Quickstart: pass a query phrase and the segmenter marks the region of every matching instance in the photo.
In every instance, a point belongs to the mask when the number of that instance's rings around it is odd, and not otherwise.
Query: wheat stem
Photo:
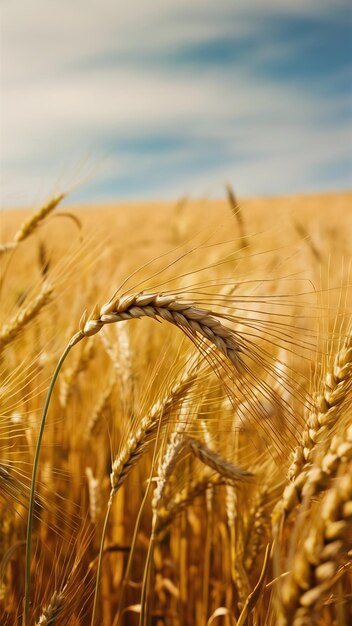
[[[33,520],[35,500],[35,493],[37,472],[39,463],[39,458],[42,440],[44,432],[47,414],[49,406],[55,383],[63,364],[73,345],[72,342],[69,342],[58,362],[49,386],[45,402],[37,440],[33,463],[27,523],[26,546],[25,569],[25,590],[24,601],[23,626],[29,626],[30,591],[30,577],[31,557],[32,535]]]

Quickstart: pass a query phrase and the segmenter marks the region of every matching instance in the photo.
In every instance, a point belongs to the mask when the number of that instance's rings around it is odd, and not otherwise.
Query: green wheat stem
[[[46,398],[41,420],[36,446],[33,463],[29,504],[27,525],[26,546],[25,569],[25,592],[23,604],[24,605],[23,616],[23,626],[28,626],[29,622],[30,596],[30,579],[31,557],[32,537],[34,510],[36,481],[41,445],[44,432],[47,414],[56,380],[64,362],[73,345],[84,337],[77,334],[70,340],[58,362],[50,383]]]

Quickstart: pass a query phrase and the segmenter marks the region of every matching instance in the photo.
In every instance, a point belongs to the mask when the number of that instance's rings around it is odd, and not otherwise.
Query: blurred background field
[[[191,333],[188,339],[173,325],[145,319],[113,324],[73,348],[58,378],[49,412],[39,464],[33,538],[29,624],[90,625],[95,587],[97,596],[94,624],[152,624],[174,626],[201,624],[344,624],[348,618],[350,589],[351,416],[350,271],[351,193],[344,193],[236,200],[232,191],[222,200],[71,206],[69,197],[36,224],[31,233],[19,241],[25,220],[32,220],[33,211],[13,210],[1,213],[1,244],[19,242],[10,249],[1,248],[1,392],[1,608],[3,625],[22,623],[27,510],[33,458],[45,394],[59,355],[79,326],[84,311],[94,319],[98,309],[117,290],[169,292],[210,310],[243,341],[244,370],[237,369],[206,341]],[[102,527],[111,489],[109,476],[116,462],[122,463],[123,481],[113,498],[105,536]],[[238,467],[253,474],[253,478],[234,478]],[[96,580],[100,545],[103,549],[99,585]]]

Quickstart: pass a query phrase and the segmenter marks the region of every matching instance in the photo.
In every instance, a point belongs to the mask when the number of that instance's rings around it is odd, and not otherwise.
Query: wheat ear
[[[352,511],[352,462],[342,468],[343,472],[332,487],[325,494],[314,518],[306,538],[300,551],[295,553],[291,572],[282,584],[281,595],[281,607],[280,626],[302,626],[308,623],[306,619],[312,619],[312,613],[322,600],[333,584],[340,564],[348,559],[348,554],[351,549]]]
[[[100,480],[93,476],[93,472],[91,467],[86,467],[85,471],[88,483],[89,505],[89,511],[91,522],[94,524],[96,524],[102,508],[101,503],[101,489]]]
[[[15,242],[9,242],[0,245],[0,256],[4,253],[8,252],[8,251],[12,250],[17,247],[17,243]]]
[[[47,305],[51,298],[53,290],[52,286],[48,283],[44,283],[40,292],[34,299],[29,302],[27,306],[22,308],[11,320],[0,329],[0,353],[4,348],[4,347],[16,338],[26,325],[34,319],[43,308],[43,307]]]
[[[7,242],[3,244],[0,244],[0,255],[14,249],[34,231],[39,223],[50,213],[56,208],[61,201],[65,198],[66,194],[63,193],[56,196],[49,201],[27,219],[23,223],[15,234],[13,241]]]
[[[349,334],[346,338],[343,346],[340,351],[336,354],[332,370],[327,373],[325,379],[322,392],[317,395],[314,409],[308,416],[306,429],[303,434],[301,445],[295,448],[293,460],[289,470],[289,477],[292,481],[297,478],[305,465],[311,461],[316,444],[324,435],[328,433],[335,424],[338,413],[339,407],[344,398],[352,376],[352,334]]]
[[[349,425],[343,435],[335,435],[331,441],[328,450],[315,458],[313,466],[309,469],[305,483],[302,488],[302,497],[310,500],[319,493],[327,488],[331,483],[332,479],[336,477],[340,469],[341,465],[352,460],[352,425]]]
[[[241,348],[236,339],[235,332],[223,325],[214,312],[198,307],[193,303],[184,301],[174,294],[154,293],[140,293],[123,296],[112,300],[101,307],[100,311],[95,310],[89,319],[82,318],[79,332],[71,339],[75,344],[85,336],[96,335],[105,324],[140,318],[146,316],[151,318],[164,320],[178,327],[192,337],[200,336],[210,342],[239,369],[241,362],[239,355]]]
[[[185,437],[177,442],[177,450],[173,452],[170,465],[173,469],[174,462],[185,447],[188,447],[193,454],[207,467],[207,470],[199,480],[190,483],[180,492],[176,496],[166,507],[159,506],[158,515],[154,533],[158,534],[169,525],[173,518],[188,506],[197,497],[206,493],[208,489],[220,485],[236,486],[240,482],[246,481],[254,475],[243,469],[233,465],[200,441],[189,437]],[[171,474],[167,470],[167,475]],[[212,470],[215,470],[216,475]]]
[[[180,453],[181,453],[186,445],[182,434],[175,432],[171,435],[170,441],[167,446],[161,463],[159,464],[156,482],[156,487],[154,491],[152,503],[153,511],[153,526],[155,525],[158,513],[158,508],[162,500],[167,482],[173,471],[178,461]]]
[[[191,388],[197,375],[197,368],[192,368],[183,372],[180,379],[175,382],[167,396],[163,399],[156,402],[153,406],[148,414],[142,419],[136,432],[130,436],[126,444],[113,462],[110,478],[113,493],[115,493],[121,486],[129,473],[138,461],[142,454],[147,450],[154,440],[157,434],[158,430],[163,428],[168,421],[171,409],[178,404]]]
[[[243,480],[247,480],[253,476],[252,473],[239,467],[234,465],[200,441],[196,439],[187,437],[186,439],[186,443],[195,457],[199,459],[204,464],[214,470],[225,478],[237,482]]]
[[[269,489],[267,484],[264,484],[257,493],[254,501],[249,511],[249,514],[244,541],[244,567],[248,575],[252,570],[260,550],[264,544],[263,539],[270,525],[270,517],[267,512],[267,503],[269,495]]]
[[[220,475],[215,475],[209,469],[203,476],[196,481],[190,482],[186,487],[176,494],[174,498],[165,505],[159,507],[157,521],[155,529],[155,534],[158,535],[164,531],[180,513],[186,509],[198,497],[204,495],[209,487],[221,486],[227,484],[233,484],[232,482]]]
[[[181,422],[172,433],[168,444],[163,455],[162,461],[159,465],[157,474],[156,485],[154,492],[152,503],[153,511],[153,527],[156,521],[158,510],[163,497],[167,482],[173,471],[178,461],[180,456],[184,450],[188,448],[192,451],[192,444],[194,448],[194,455],[200,457],[200,453],[197,454],[197,447],[201,446],[200,442],[185,435],[187,422]],[[202,427],[205,432],[207,440],[211,443],[211,438],[204,421],[202,421]],[[204,447],[203,455],[211,453],[211,447],[202,446]],[[208,489],[212,490],[211,485]],[[220,474],[224,475],[224,473],[218,472]],[[206,465],[211,466],[207,462]]]
[[[65,598],[65,587],[60,591],[54,591],[54,592],[47,607],[43,608],[42,612],[37,622],[36,621],[36,626],[52,626],[55,622],[62,608]]]
[[[157,401],[153,406],[149,414],[142,419],[136,432],[131,435],[119,454],[115,459],[112,465],[112,470],[110,475],[111,489],[106,513],[104,522],[97,567],[97,574],[92,613],[91,626],[94,624],[98,593],[98,587],[100,575],[104,542],[110,513],[114,496],[122,485],[129,473],[144,453],[158,436],[167,423],[170,415],[170,411],[185,395],[193,384],[198,372],[198,361],[194,363],[194,359],[191,359],[186,370],[184,370],[181,377],[173,386],[170,393],[161,401]]]
[[[16,245],[27,238],[35,229],[40,222],[50,213],[56,208],[61,201],[65,198],[66,194],[62,193],[54,197],[45,204],[37,211],[26,220],[24,222],[16,233],[14,237],[14,241]]]
[[[276,506],[273,513],[273,520],[276,525],[284,513],[287,517],[298,503],[302,501],[303,492],[307,491],[306,483],[309,481],[311,489],[313,476],[310,470],[317,446],[333,429],[339,417],[341,407],[350,388],[352,377],[352,333],[346,337],[343,347],[336,355],[333,369],[326,376],[322,393],[317,396],[315,410],[310,413],[307,422],[307,427],[304,432],[301,445],[295,448],[293,461],[289,470],[290,481],[285,489],[282,497]],[[316,476],[314,480],[318,483]]]
[[[60,390],[60,395],[59,397],[61,406],[64,408],[68,405],[71,395],[74,390],[77,376],[86,370],[91,362],[94,355],[94,344],[88,342],[84,347],[77,361],[74,366],[64,371],[61,381]]]
[[[198,307],[192,302],[185,302],[173,294],[155,293],[138,293],[117,298],[113,298],[100,309],[96,309],[88,320],[85,315],[81,318],[80,329],[71,339],[58,363],[51,382],[45,404],[39,432],[32,474],[32,492],[34,490],[42,438],[45,426],[47,412],[54,385],[63,363],[72,347],[85,337],[97,334],[105,324],[140,318],[144,316],[164,320],[178,327],[187,335],[194,339],[201,338],[212,344],[239,369],[242,363],[239,354],[241,349],[237,341],[235,332],[224,326],[214,313]],[[112,486],[103,529],[104,538],[114,495],[148,443],[154,438],[158,431],[158,421],[159,420],[143,420],[137,434],[142,444],[134,437],[129,441],[121,459],[121,455],[114,461],[110,477]],[[29,593],[31,540],[33,512],[33,494],[31,493],[27,530],[25,590],[24,611],[24,625],[28,620],[30,598]],[[92,615],[92,624],[94,623],[97,600],[97,591],[101,566],[103,538],[99,554],[97,576]]]

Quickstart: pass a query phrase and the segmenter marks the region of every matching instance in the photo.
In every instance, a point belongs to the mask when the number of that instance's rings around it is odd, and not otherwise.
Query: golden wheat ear
[[[324,600],[331,591],[332,586],[337,579],[339,568],[349,561],[351,548],[352,500],[352,462],[341,468],[341,473],[333,486],[328,490],[319,504],[312,512],[308,522],[308,529],[301,544],[293,557],[290,573],[282,583],[280,595],[281,601],[280,626],[296,625],[308,623],[307,620],[318,614]]]
[[[66,193],[62,193],[56,196],[55,196],[43,205],[27,219],[23,222],[15,234],[13,240],[0,245],[0,256],[4,253],[15,250],[19,244],[29,237],[45,219],[50,214],[54,211],[54,210],[62,201],[66,197]]]
[[[345,339],[342,347],[335,356],[333,367],[326,375],[321,392],[317,394],[315,406],[310,410],[300,445],[296,446],[292,454],[293,459],[288,474],[290,479],[274,511],[273,518],[276,524],[283,515],[289,516],[296,506],[302,502],[303,497],[309,494],[311,498],[321,489],[323,489],[329,474],[333,476],[339,464],[345,457],[350,455],[350,430],[346,431],[345,438],[341,445],[333,437],[334,432],[349,411],[349,405],[351,400],[352,380],[352,337],[350,333]],[[318,464],[316,457],[320,458]]]
[[[93,316],[99,311],[94,311],[91,317],[86,321],[82,320],[80,330],[82,336],[90,336],[99,332],[104,325],[132,319],[137,319],[145,316],[166,321],[178,327],[186,333],[192,336],[199,336],[209,341],[238,368],[241,362],[239,355],[241,351],[240,345],[236,341],[235,335],[230,329],[223,325],[217,317],[206,310],[184,301],[175,295],[160,293],[139,293],[122,297],[109,302],[101,307],[98,316]]]
[[[50,283],[44,282],[38,295],[25,306],[18,311],[12,319],[0,328],[0,354],[8,344],[12,342],[22,331],[42,310],[51,300],[52,298],[53,289]]]
[[[52,198],[37,211],[32,215],[21,225],[19,229],[16,233],[14,237],[14,242],[17,244],[29,237],[37,227],[60,203],[64,199],[67,194],[63,193]]]

